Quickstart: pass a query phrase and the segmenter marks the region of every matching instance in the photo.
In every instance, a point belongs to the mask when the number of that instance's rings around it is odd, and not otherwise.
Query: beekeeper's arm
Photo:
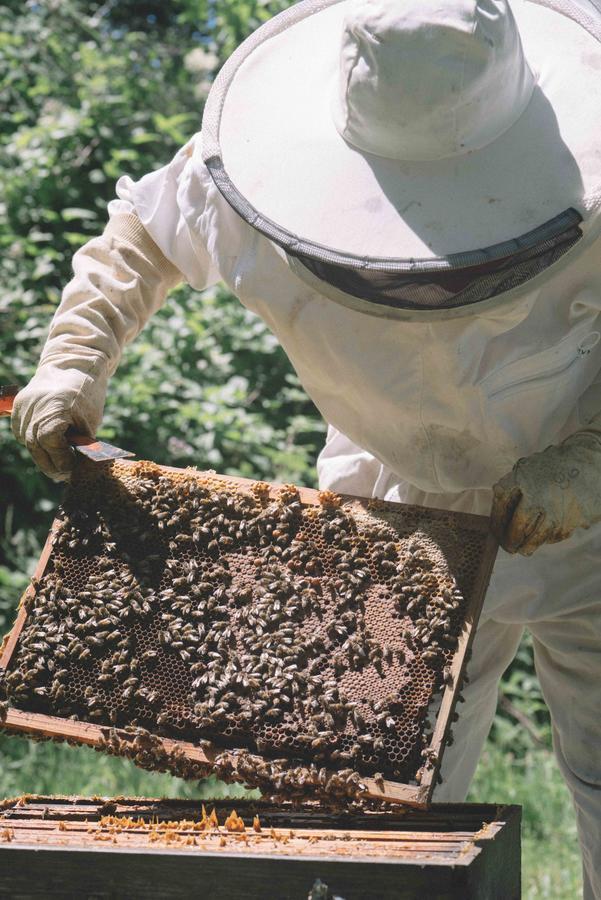
[[[220,279],[206,251],[191,234],[177,204],[177,188],[195,149],[193,138],[175,157],[170,164],[134,183],[128,178],[121,178],[117,186],[118,199],[109,204],[109,222],[103,234],[85,244],[73,257],[74,277],[64,289],[61,302],[52,321],[37,371],[29,385],[16,396],[11,423],[15,436],[29,449],[37,465],[54,480],[68,479],[74,458],[64,435],[69,427],[94,436],[102,418],[108,380],[117,368],[124,346],[135,338],[148,320],[162,305],[169,290],[184,279],[200,290]]]
[[[567,539],[577,528],[587,528],[601,520],[601,413],[590,422],[587,429],[577,432],[558,445],[550,446],[544,451],[518,461],[511,472],[493,487],[492,527],[503,546],[509,552],[530,555],[544,543],[554,543]]]

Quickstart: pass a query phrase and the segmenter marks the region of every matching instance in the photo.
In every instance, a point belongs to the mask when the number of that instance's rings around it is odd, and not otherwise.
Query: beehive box
[[[520,807],[473,804],[435,805],[428,811],[409,809],[393,812],[329,813],[310,805],[303,809],[237,800],[237,817],[232,816],[231,803],[208,804],[205,816],[197,801],[31,797],[5,802],[0,814],[0,897],[209,897],[241,900],[326,900],[335,896],[342,900],[453,900],[517,900],[520,896]]]
[[[132,757],[137,763],[195,779],[210,771],[288,796],[319,792],[333,802],[364,796],[422,804],[430,800],[460,689],[467,655],[497,549],[486,518],[347,497],[141,463],[121,462],[101,466],[81,463],[0,659],[7,729],[80,742]]]

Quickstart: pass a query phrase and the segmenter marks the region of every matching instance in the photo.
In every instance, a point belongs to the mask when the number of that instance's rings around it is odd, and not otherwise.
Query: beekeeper
[[[304,0],[264,25],[233,54],[212,87],[201,129],[168,165],[136,182],[121,177],[105,233],[74,254],[74,277],[64,291],[36,375],[15,401],[13,431],[51,478],[66,479],[73,461],[64,436],[69,425],[94,434],[101,421],[106,390],[124,347],[163,303],[169,289],[183,280],[199,291],[222,278],[246,307],[261,316],[276,334],[330,429],[318,463],[321,487],[355,494],[481,513],[490,511],[505,550],[498,560],[475,645],[468,699],[436,799],[464,798],[495,711],[499,677],[514,655],[525,625],[533,634],[537,669],[552,716],[556,757],[575,802],[585,867],[586,897],[601,897],[601,527],[591,527],[601,519],[601,142],[595,134],[601,120],[601,16],[588,0],[455,0]]]

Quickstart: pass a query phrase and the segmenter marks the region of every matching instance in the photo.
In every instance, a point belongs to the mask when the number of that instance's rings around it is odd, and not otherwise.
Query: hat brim
[[[349,0],[306,0],[264,25],[233,54],[213,86],[203,121],[203,155],[207,164],[216,163],[235,190],[259,214],[293,236],[343,253],[372,258],[424,258],[449,255],[503,242],[537,227],[572,206],[589,220],[598,206],[601,177],[601,144],[596,133],[601,116],[601,49],[599,23],[574,11],[580,22],[539,3],[516,1],[511,5],[517,20],[526,57],[538,80],[526,110],[508,130],[487,147],[461,156],[427,163],[389,160],[354,149],[337,132],[330,109],[338,75],[338,58],[344,17]],[[564,11],[570,9],[570,0],[561,0]]]

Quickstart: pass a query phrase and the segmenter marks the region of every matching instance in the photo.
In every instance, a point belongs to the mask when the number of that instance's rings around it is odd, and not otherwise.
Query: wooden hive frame
[[[366,787],[365,796],[371,799],[385,800],[419,807],[429,804],[439,774],[440,766],[476,626],[496,555],[497,544],[489,529],[488,517],[430,509],[421,511],[431,519],[451,517],[459,530],[465,529],[481,537],[482,552],[476,578],[465,609],[464,624],[453,658],[449,683],[444,687],[430,746],[435,763],[425,771],[420,784],[405,784],[390,780],[378,781],[372,777],[361,778]],[[72,742],[101,749],[107,734],[107,726],[13,708],[9,708],[2,726],[9,732]],[[11,632],[5,637],[0,654],[0,676],[10,668],[11,661],[27,618],[27,603],[36,593],[31,583],[23,595],[17,617]],[[190,762],[210,767],[218,752],[223,758],[224,750],[197,746],[188,741],[160,737],[165,753],[180,750]],[[405,505],[343,496],[344,509],[358,516],[383,517],[397,514]],[[60,519],[56,519],[52,526],[34,573],[32,583],[42,580],[52,553],[53,543],[60,526]],[[198,472],[199,476],[208,475],[218,483],[245,490],[254,484],[253,480]],[[319,492],[308,488],[298,488],[302,505],[316,506],[320,503]],[[112,729],[125,744],[132,741],[132,734],[120,729]],[[274,483],[270,488],[270,497],[275,498],[282,486]],[[182,474],[183,470],[170,467],[160,467],[163,472]],[[238,760],[233,752],[230,757],[234,769]],[[124,462],[119,466],[137,466],[135,462]]]

